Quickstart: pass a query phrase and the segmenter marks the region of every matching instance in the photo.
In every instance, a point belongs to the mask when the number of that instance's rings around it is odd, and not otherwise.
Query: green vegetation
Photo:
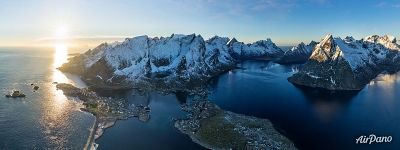
[[[106,109],[107,108],[101,107],[99,107],[98,103],[92,103],[86,102],[82,104],[84,105],[86,110],[91,113],[99,117],[103,117],[112,115],[111,114],[111,111]]]
[[[201,126],[196,134],[200,140],[210,145],[212,145],[216,147],[226,149],[230,148],[241,149],[246,149],[246,140],[244,136],[240,134],[236,131],[234,131],[234,125],[226,121],[225,121],[223,112],[221,112],[214,116],[203,120],[201,122]]]
[[[97,103],[86,103],[86,105],[85,106],[89,109],[95,109],[99,106],[98,105]]]

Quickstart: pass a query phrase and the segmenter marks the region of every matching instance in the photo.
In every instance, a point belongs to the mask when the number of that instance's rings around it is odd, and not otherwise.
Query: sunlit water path
[[[71,75],[70,79],[55,68],[67,61],[68,53],[67,47],[63,45],[59,45],[52,49],[48,50],[38,49],[27,49],[23,48],[13,49],[0,49],[0,76],[1,94],[9,93],[13,90],[19,90],[26,94],[26,98],[9,99],[2,96],[0,98],[0,149],[81,149],[86,145],[90,129],[94,120],[93,116],[87,113],[81,112],[79,109],[81,106],[80,102],[68,100],[60,91],[56,90],[54,82],[64,83],[72,83],[83,88],[82,82],[76,82],[71,79],[79,79]],[[40,87],[38,91],[33,91],[31,83]]]

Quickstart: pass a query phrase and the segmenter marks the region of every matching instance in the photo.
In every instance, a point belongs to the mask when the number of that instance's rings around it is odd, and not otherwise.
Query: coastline
[[[181,106],[182,111],[190,113],[185,119],[177,119],[173,125],[182,133],[188,135],[194,142],[206,148],[213,149],[228,149],[232,148],[243,149],[297,149],[291,141],[276,130],[268,119],[264,119],[238,114],[221,109],[215,104],[211,102],[203,95],[198,95],[192,102]],[[77,88],[70,84],[57,84],[57,88],[62,90],[67,97],[74,97],[83,101],[84,108],[81,108],[81,111],[90,113],[96,118],[87,143],[85,149],[95,150],[99,146],[94,141],[101,137],[105,129],[109,128],[115,125],[116,121],[136,117],[141,121],[146,122],[150,119],[150,109],[148,106],[136,105],[125,103],[123,99],[114,99],[110,97],[103,97],[99,96],[94,92],[86,88],[83,89]]]
[[[192,140],[194,142],[206,148],[211,149],[274,149],[293,150],[297,149],[292,141],[277,131],[269,120],[235,113],[221,109],[216,105],[207,100],[199,100],[194,102],[191,106],[182,107],[182,109],[190,114],[187,118],[176,120],[174,124],[174,127],[184,134],[188,135]]]
[[[85,110],[81,110],[94,116],[95,118],[94,124],[93,125],[89,136],[88,141],[84,148],[86,150],[95,150],[97,149],[99,145],[96,143],[95,143],[97,139],[101,137],[106,129],[111,127],[114,126],[117,121],[121,119],[112,119],[106,120],[108,119],[103,119],[99,118],[92,113],[88,111]]]
[[[102,120],[97,122],[95,133],[93,136],[93,142],[102,136],[105,130],[106,129],[111,127],[115,125],[115,123],[120,119],[115,119],[117,120]]]
[[[114,99],[110,97],[104,97],[98,96],[95,92],[90,90],[86,88],[81,89],[74,86],[70,84],[61,83],[56,85],[57,89],[62,90],[64,95],[68,98],[76,98],[83,102],[84,107],[79,110],[92,114],[96,118],[92,128],[88,141],[84,148],[87,149],[96,149],[98,145],[95,142],[96,139],[100,138],[103,133],[105,129],[112,127],[116,122],[118,120],[124,120],[133,117],[137,117],[140,121],[147,122],[150,118],[150,114],[149,116],[150,109],[148,106],[138,105],[130,105],[126,103],[121,99]]]
[[[124,120],[122,119],[108,119],[110,120],[104,119],[100,119],[92,113],[88,111],[82,110],[82,111],[90,114],[94,116],[95,118],[95,120],[91,129],[90,129],[91,131],[89,136],[88,141],[84,148],[86,150],[95,150],[97,149],[99,145],[96,143],[95,143],[97,139],[101,137],[106,129],[111,127],[115,125],[115,123],[119,120]]]
[[[94,143],[95,138],[94,140],[95,133],[97,130],[97,117],[94,116],[95,118],[93,125],[90,130],[91,130],[89,137],[86,144],[84,148],[84,150],[96,150],[97,148],[95,141]],[[88,111],[87,113],[89,113]]]

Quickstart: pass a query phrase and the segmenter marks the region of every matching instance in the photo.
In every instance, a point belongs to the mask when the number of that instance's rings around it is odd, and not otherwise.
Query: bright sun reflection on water
[[[53,74],[52,76],[53,82],[64,83],[68,83],[69,81],[69,80],[61,71],[56,68],[60,67],[63,64],[67,62],[68,58],[68,50],[66,45],[62,44],[57,44],[55,47],[54,59],[53,66]],[[61,90],[54,90],[53,92],[55,95],[54,100],[55,98],[55,106],[60,108],[61,110],[66,99]]]
[[[43,91],[41,99],[42,108],[43,112],[41,120],[41,124],[43,128],[43,133],[48,140],[49,143],[56,146],[54,149],[70,149],[65,147],[67,143],[75,140],[69,139],[70,135],[74,129],[73,121],[76,121],[74,117],[76,112],[82,107],[81,103],[77,103],[73,101],[69,101],[67,97],[64,95],[62,90],[57,90],[56,85],[52,83],[48,83],[42,87]],[[54,48],[53,59],[53,63],[49,67],[50,75],[48,79],[52,82],[63,83],[69,83],[77,86],[81,81],[76,81],[75,77],[71,75],[62,73],[58,68],[68,61],[68,47],[64,44],[57,44]]]
[[[67,99],[61,90],[56,89],[55,85],[51,84],[49,87],[49,92],[48,99],[43,100],[44,108],[44,113],[42,123],[44,128],[44,132],[51,143],[53,143],[62,147],[65,140],[63,136],[59,136],[58,134],[62,133],[60,129],[68,128],[69,124],[68,122],[70,110],[69,109],[71,104],[67,102]],[[51,67],[52,72],[51,76],[52,82],[68,83],[68,79],[62,72],[57,69],[57,67],[60,67],[63,63],[67,62],[68,53],[66,45],[60,44],[55,46],[54,56],[53,60],[53,64]]]
[[[53,82],[66,83],[70,82],[69,81],[69,80],[62,72],[57,69],[59,67],[63,64],[67,62],[68,58],[68,51],[66,45],[61,44],[57,44],[55,48],[54,58],[53,69]]]
[[[58,44],[55,46],[54,63],[54,67],[60,67],[63,63],[67,62],[67,54],[68,54],[67,50],[67,46],[63,44]]]

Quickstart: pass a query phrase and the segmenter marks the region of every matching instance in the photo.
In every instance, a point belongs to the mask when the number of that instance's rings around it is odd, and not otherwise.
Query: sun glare
[[[66,62],[67,62],[68,53],[68,49],[66,45],[64,44],[59,44],[55,45],[54,61],[53,64],[53,74],[52,79],[53,77],[53,82],[66,83],[70,82],[69,81],[69,79],[59,70],[55,68],[62,66],[61,65]],[[56,104],[55,106],[62,108],[63,104],[65,101],[65,97],[62,92],[62,91],[53,89],[56,91],[52,91],[55,93],[55,100]]]
[[[68,31],[66,27],[64,26],[60,26],[56,28],[55,35],[57,38],[63,38],[67,37],[67,33]]]
[[[62,64],[67,62],[67,54],[68,56],[67,46],[64,44],[57,44],[55,47],[54,63],[54,67],[60,67]]]
[[[55,47],[54,61],[53,65],[54,69],[53,76],[53,81],[56,82],[64,83],[68,83],[69,80],[68,79],[64,74],[57,69],[56,68],[61,66],[63,64],[67,62],[68,52],[67,46],[63,44],[57,44]]]

